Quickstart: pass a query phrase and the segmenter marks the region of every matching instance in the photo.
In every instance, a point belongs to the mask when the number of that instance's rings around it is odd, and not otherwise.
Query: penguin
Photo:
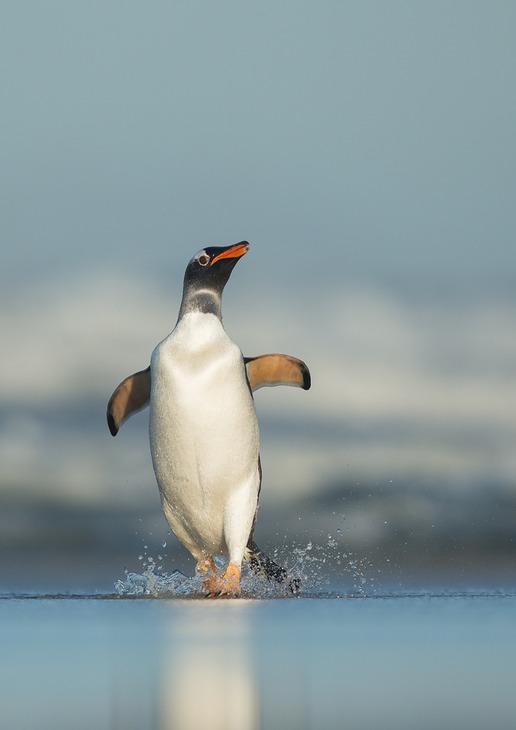
[[[309,369],[302,360],[277,353],[245,358],[222,325],[222,293],[235,265],[250,249],[249,242],[243,241],[226,247],[208,247],[195,254],[188,264],[184,275],[183,294],[177,321],[173,331],[153,350],[149,367],[125,378],[115,390],[108,403],[107,416],[109,430],[115,437],[124,421],[150,404],[149,431],[151,455],[164,513],[170,528],[196,560],[196,573],[202,577],[203,593],[210,597],[240,597],[241,562],[248,561],[252,570],[280,583],[286,579],[286,571],[258,549],[253,537],[262,478],[259,445],[259,429],[252,392],[266,386],[289,385],[308,390],[312,384]],[[225,571],[217,570],[213,557],[224,555],[228,561]],[[294,594],[298,589],[298,581],[291,581],[290,588]]]

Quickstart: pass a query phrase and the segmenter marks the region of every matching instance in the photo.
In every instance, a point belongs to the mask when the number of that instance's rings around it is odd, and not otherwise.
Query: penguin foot
[[[218,594],[219,596],[236,597],[240,597],[241,593],[240,582],[241,568],[235,563],[230,562],[227,567],[225,572],[221,580],[221,589]]]
[[[240,582],[241,569],[236,563],[229,563],[224,574],[218,573],[216,566],[212,557],[208,556],[196,564],[196,574],[202,577],[203,592],[208,598],[225,597],[240,597],[241,593]]]
[[[207,596],[218,595],[221,579],[220,575],[218,575],[216,566],[212,557],[208,556],[196,564],[196,574],[202,578],[202,583],[203,591]]]
[[[245,558],[249,563],[249,567],[255,574],[265,576],[269,581],[273,581],[279,584],[284,583],[288,577],[287,571],[276,563],[269,557],[260,550],[254,541],[250,539],[247,546],[247,553]],[[300,580],[297,578],[292,578],[287,584],[290,591],[293,595],[298,595],[300,591]]]

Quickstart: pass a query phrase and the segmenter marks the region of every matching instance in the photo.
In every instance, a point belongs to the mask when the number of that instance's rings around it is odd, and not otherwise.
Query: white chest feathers
[[[259,486],[259,433],[253,399],[247,383],[244,361],[239,348],[231,341],[218,318],[211,314],[191,313],[184,316],[171,334],[155,348],[151,359],[152,385],[150,408],[150,437],[153,462],[166,516],[173,530],[196,558],[215,552],[231,553],[233,543],[238,543],[237,553],[244,550],[256,509]]]

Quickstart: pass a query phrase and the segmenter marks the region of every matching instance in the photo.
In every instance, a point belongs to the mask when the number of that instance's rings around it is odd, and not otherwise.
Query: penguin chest
[[[152,378],[150,433],[152,458],[166,517],[177,536],[197,558],[206,553],[227,552],[231,536],[227,534],[227,525],[239,521],[250,529],[256,508],[259,485],[259,435],[254,403],[246,381],[245,368],[240,350],[228,337],[218,319],[210,315],[192,315],[155,349],[151,360]]]

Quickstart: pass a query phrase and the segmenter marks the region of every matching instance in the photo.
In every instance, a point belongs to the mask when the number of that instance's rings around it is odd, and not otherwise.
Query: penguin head
[[[213,288],[221,293],[232,271],[238,260],[249,251],[249,242],[243,241],[239,243],[225,247],[208,247],[200,251],[190,260],[185,273],[185,283],[196,288]]]
[[[250,246],[248,242],[244,241],[227,247],[208,247],[196,253],[187,266],[184,278],[183,301],[181,307],[180,316],[188,311],[200,311],[211,312],[220,315],[221,301],[222,292],[234,267],[240,258],[248,252]]]

